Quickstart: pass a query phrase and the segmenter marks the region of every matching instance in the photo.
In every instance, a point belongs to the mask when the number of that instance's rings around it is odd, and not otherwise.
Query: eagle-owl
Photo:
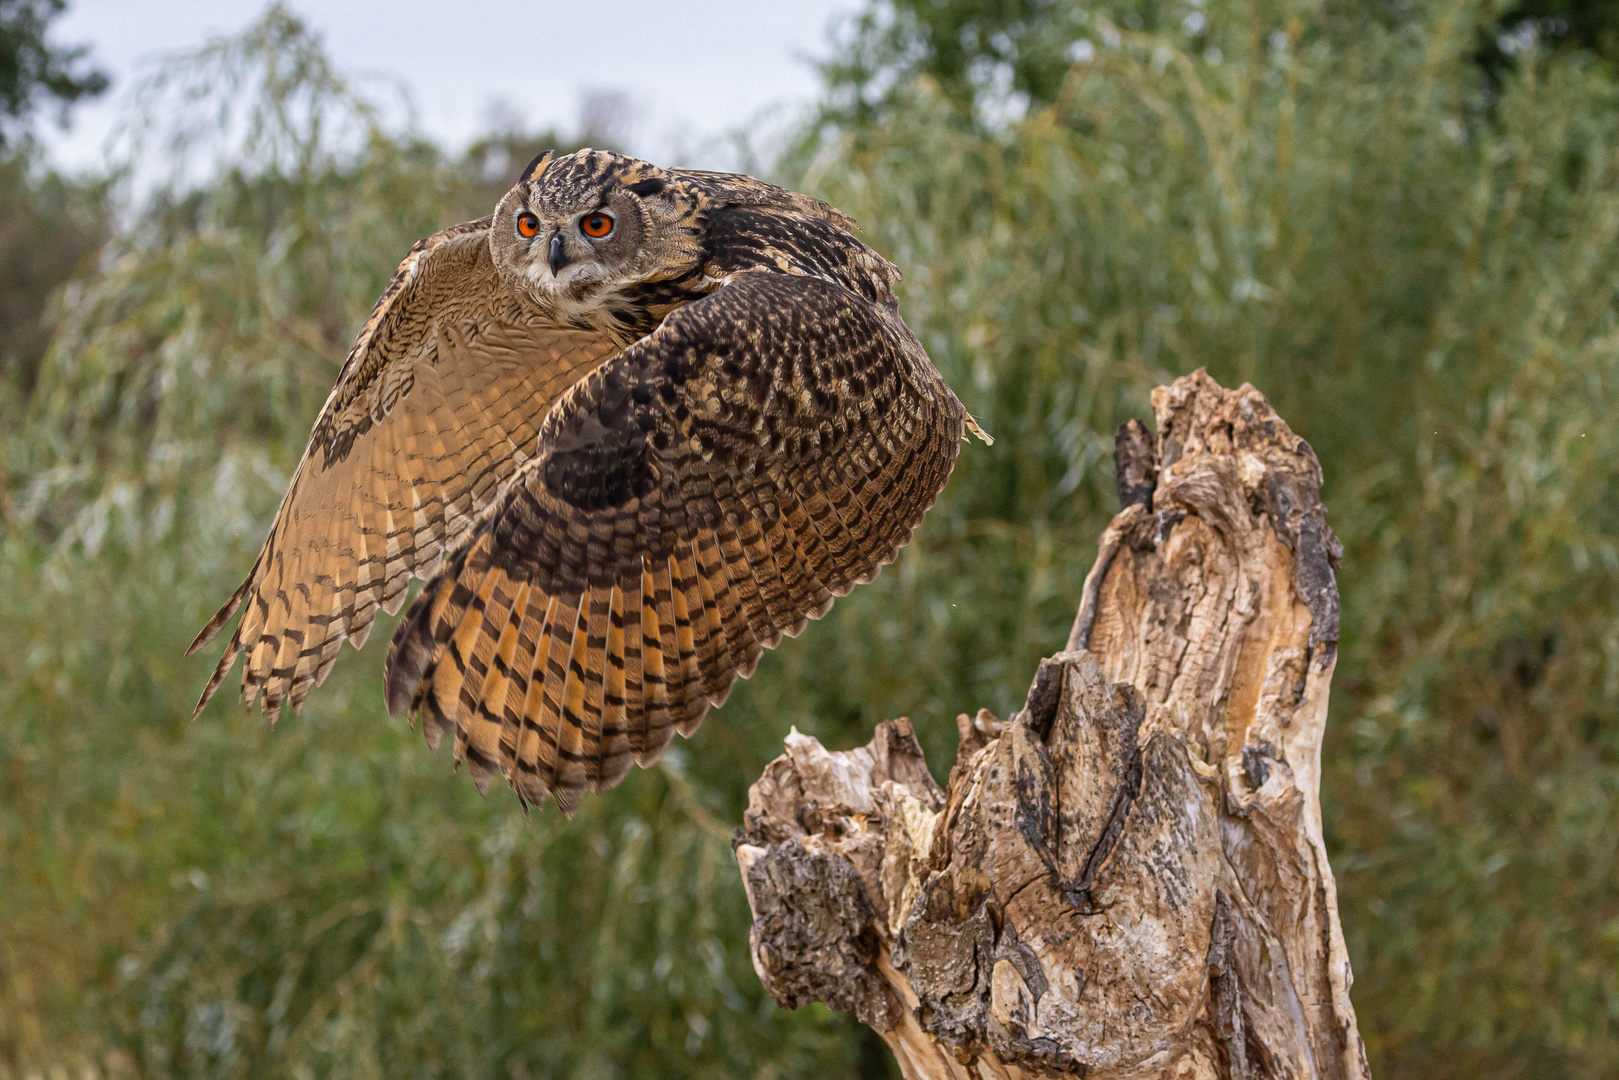
[[[240,607],[245,611],[196,708],[200,711],[244,652],[243,696],[274,717],[326,678],[344,639],[362,646],[379,609],[397,612],[412,576],[430,579],[394,635],[384,679],[391,714],[419,713],[431,747],[448,731],[482,791],[499,772],[528,807],[554,795],[563,810],[658,756],[675,730],[688,736],[762,655],[896,556],[944,485],[966,432],[981,433],[897,313],[894,266],[855,237],[851,220],[825,203],[745,176],[672,169],[600,151],[536,158],[490,216],[436,233],[411,249],[356,338],[250,575],[190,646],[201,648]]]

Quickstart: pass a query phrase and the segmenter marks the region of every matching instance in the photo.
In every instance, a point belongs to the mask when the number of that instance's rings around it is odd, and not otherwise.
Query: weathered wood
[[[1116,461],[1122,511],[1104,532],[1066,650],[1040,663],[1024,707],[1003,723],[985,711],[959,718],[959,755],[943,793],[930,777],[908,720],[881,724],[870,746],[834,753],[796,731],[753,788],[737,854],[753,912],[752,957],[766,988],[788,1008],[814,999],[851,1012],[883,1034],[908,1078],[1286,1077],[1355,1080],[1369,1076],[1348,993],[1351,977],[1320,827],[1319,756],[1338,635],[1337,542],[1324,520],[1317,458],[1251,386],[1226,391],[1200,370],[1154,392],[1157,436],[1133,421],[1119,432]]]

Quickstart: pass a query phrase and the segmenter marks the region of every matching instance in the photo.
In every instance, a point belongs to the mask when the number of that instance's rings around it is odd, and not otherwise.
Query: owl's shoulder
[[[758,269],[823,278],[878,304],[894,304],[893,287],[900,275],[895,266],[856,236],[856,223],[847,214],[818,199],[746,176],[686,171],[679,178],[697,191],[706,259],[705,271],[711,278],[724,278],[747,270]]]

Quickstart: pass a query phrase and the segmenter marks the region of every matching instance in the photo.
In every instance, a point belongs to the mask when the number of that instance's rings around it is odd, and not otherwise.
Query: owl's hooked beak
[[[553,235],[550,241],[548,253],[548,263],[554,277],[568,263],[568,259],[560,235]]]

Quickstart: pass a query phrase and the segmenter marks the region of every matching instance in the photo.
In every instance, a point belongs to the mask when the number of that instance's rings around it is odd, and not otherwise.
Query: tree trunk
[[[1318,460],[1252,386],[1226,391],[1200,370],[1154,392],[1158,436],[1133,421],[1120,430],[1116,450],[1122,511],[1104,532],[1066,651],[1041,662],[1023,708],[1003,723],[984,710],[957,719],[962,741],[945,792],[932,781],[908,719],[882,723],[868,747],[834,753],[795,731],[753,788],[736,850],[752,910],[751,955],[764,987],[787,1008],[814,1000],[852,1012],[883,1035],[908,1078],[1075,1077],[1365,1078],[1369,1075],[1349,996],[1351,976],[1320,826],[1319,757],[1340,622],[1334,566],[1341,549],[1323,518]]]

